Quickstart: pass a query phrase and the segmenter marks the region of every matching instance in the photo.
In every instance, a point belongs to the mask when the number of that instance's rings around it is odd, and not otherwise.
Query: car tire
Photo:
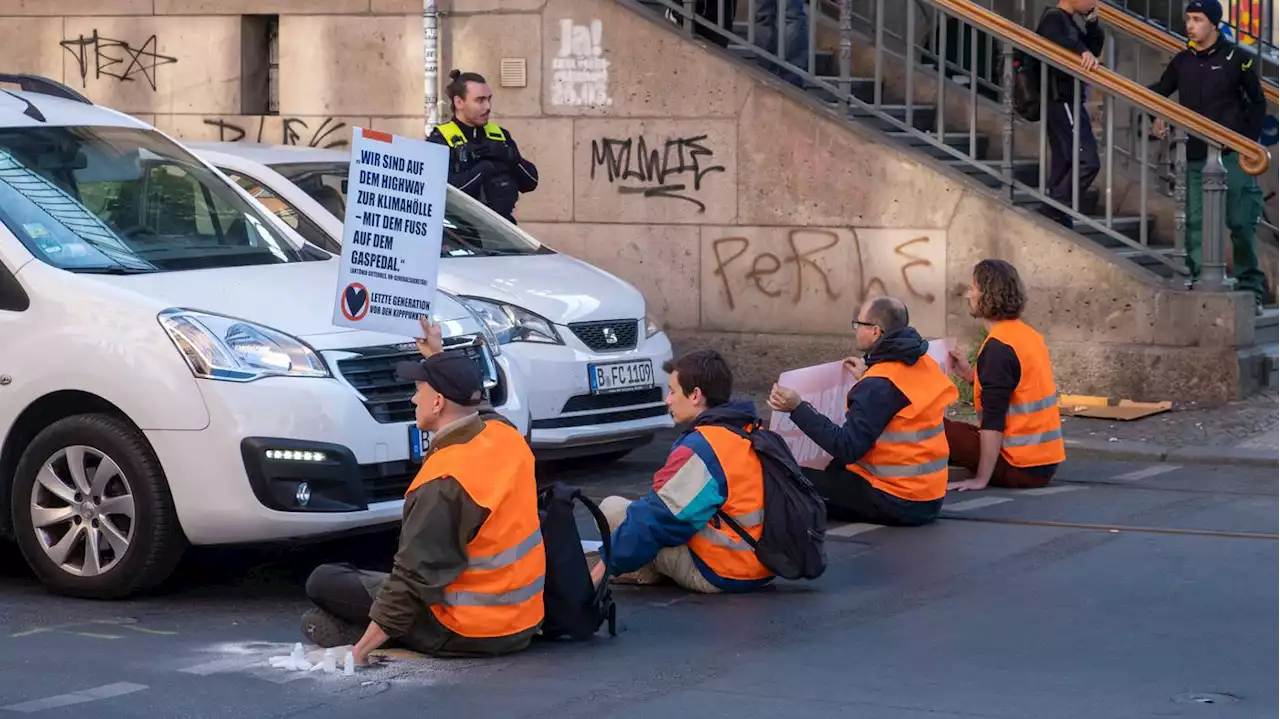
[[[62,595],[99,599],[117,599],[153,589],[171,575],[186,546],[162,467],[142,433],[122,418],[104,414],[87,414],[61,419],[40,432],[23,453],[16,472],[11,495],[11,519],[24,558],[49,591]],[[92,548],[97,561],[88,559]]]

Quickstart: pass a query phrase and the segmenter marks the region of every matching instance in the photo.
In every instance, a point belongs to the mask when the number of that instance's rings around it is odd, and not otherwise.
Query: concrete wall
[[[1238,295],[1209,296],[1159,289],[1150,276],[1034,216],[1007,208],[986,190],[939,170],[924,156],[882,145],[876,134],[843,123],[819,104],[610,0],[454,0],[442,22],[442,74],[455,67],[484,73],[496,90],[495,115],[539,166],[543,184],[516,209],[520,224],[552,245],[633,281],[682,347],[710,344],[731,352],[744,386],[766,386],[780,370],[845,355],[850,346],[852,313],[863,299],[882,292],[904,298],[923,334],[972,340],[978,332],[960,297],[976,260],[997,255],[1020,265],[1033,296],[1027,319],[1049,336],[1063,391],[1165,399],[1227,400],[1238,384],[1235,348],[1253,344],[1252,314]],[[422,46],[417,0],[0,0],[1,66],[58,77],[97,101],[136,114],[181,138],[256,140],[342,147],[355,123],[414,137],[422,130]],[[261,69],[259,20],[244,13],[279,14],[279,115],[246,110]]]
[[[128,112],[179,138],[197,140],[241,139],[327,147],[348,145],[352,124],[421,137],[423,112],[421,2],[417,0],[0,0],[0,66],[7,72],[31,72],[55,78],[84,93],[95,102]],[[265,114],[266,43],[264,15],[279,15],[279,114]],[[245,86],[245,77],[261,77],[261,92]],[[248,99],[260,93],[262,107],[247,107]]]

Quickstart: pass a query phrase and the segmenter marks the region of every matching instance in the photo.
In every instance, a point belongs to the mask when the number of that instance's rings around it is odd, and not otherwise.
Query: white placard
[[[436,293],[447,188],[449,149],[439,144],[353,127],[341,261],[333,321],[335,325],[416,337],[420,334],[419,316],[430,316]]]

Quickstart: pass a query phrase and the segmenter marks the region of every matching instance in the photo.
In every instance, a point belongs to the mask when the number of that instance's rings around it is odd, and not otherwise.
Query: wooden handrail
[[[1156,117],[1167,117],[1176,125],[1193,131],[1202,138],[1237,152],[1241,169],[1253,176],[1261,175],[1269,168],[1270,155],[1263,146],[1196,113],[1102,66],[1087,72],[1081,69],[1079,56],[1023,27],[968,0],[927,0],[936,6],[983,29],[987,32],[1055,63],[1089,82],[1127,99]]]
[[[1136,18],[1131,15],[1104,2],[1099,2],[1098,6],[1100,18],[1110,25],[1151,46],[1176,54],[1187,48],[1177,37],[1176,37]],[[1276,86],[1263,82],[1262,87],[1265,96],[1272,105],[1280,105],[1280,91]]]

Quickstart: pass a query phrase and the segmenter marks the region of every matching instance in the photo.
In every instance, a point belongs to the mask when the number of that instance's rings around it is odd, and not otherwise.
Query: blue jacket
[[[635,571],[652,562],[663,548],[683,546],[714,517],[727,498],[727,477],[709,443],[699,432],[687,428],[675,441],[666,463],[655,475],[652,489],[642,498],[630,503],[626,518],[612,536],[613,574],[620,575]],[[751,401],[739,400],[705,411],[699,420],[719,419],[745,425],[758,417]],[[719,577],[693,554],[696,566],[709,583],[725,592],[747,591],[769,583],[770,579],[755,581],[732,580]]]

